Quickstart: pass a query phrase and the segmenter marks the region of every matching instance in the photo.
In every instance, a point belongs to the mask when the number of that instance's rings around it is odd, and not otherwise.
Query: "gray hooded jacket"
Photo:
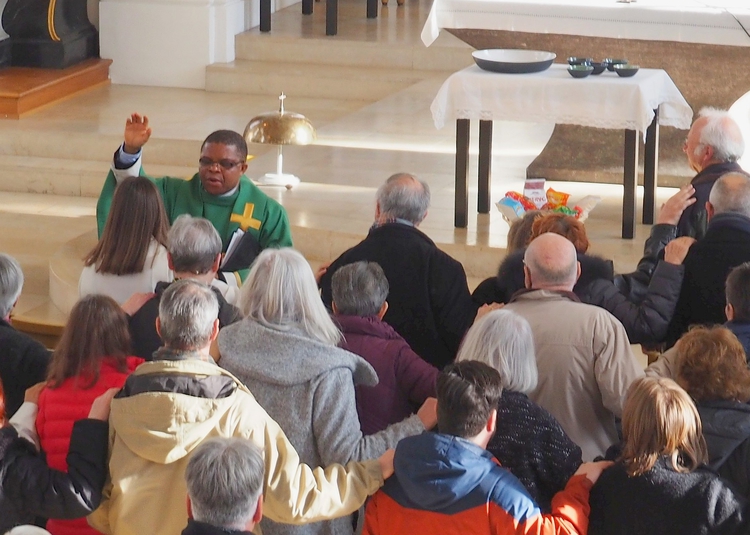
[[[394,448],[401,438],[418,434],[425,429],[418,417],[414,415],[374,435],[362,436],[355,401],[355,384],[374,386],[378,381],[375,371],[364,359],[347,351],[312,339],[299,330],[279,330],[266,327],[254,321],[246,319],[221,330],[218,341],[221,358],[219,364],[244,382],[267,412],[282,428],[304,462],[312,466],[326,466],[330,464],[377,458],[389,448]],[[264,535],[350,535],[353,531],[351,517],[302,526],[283,525],[264,519],[261,524]]]

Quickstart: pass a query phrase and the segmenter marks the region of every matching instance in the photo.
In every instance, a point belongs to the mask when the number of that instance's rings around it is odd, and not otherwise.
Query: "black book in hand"
[[[230,272],[248,268],[260,253],[262,249],[257,239],[249,232],[244,232],[239,229],[232,235],[227,251],[222,261],[220,269],[225,272]]]

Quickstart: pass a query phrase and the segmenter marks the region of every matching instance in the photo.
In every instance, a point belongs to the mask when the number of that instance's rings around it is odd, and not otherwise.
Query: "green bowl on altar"
[[[594,67],[589,64],[581,64],[577,65],[570,65],[567,70],[570,75],[575,78],[584,78],[590,75],[594,71]]]

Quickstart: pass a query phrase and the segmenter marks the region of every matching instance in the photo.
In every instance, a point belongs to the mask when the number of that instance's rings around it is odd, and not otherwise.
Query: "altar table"
[[[490,207],[490,190],[492,121],[549,122],[625,130],[624,155],[622,238],[632,239],[634,235],[638,160],[638,131],[645,135],[643,224],[653,223],[657,175],[659,126],[666,125],[689,130],[693,112],[667,73],[660,69],[641,69],[634,77],[622,78],[609,71],[582,79],[574,79],[567,72],[567,65],[553,64],[547,71],[527,74],[502,74],[485,71],[474,65],[452,74],[442,85],[430,107],[435,125],[439,130],[449,121],[456,120],[455,227],[466,227],[468,215],[468,176],[469,120],[480,120],[479,145],[479,179],[478,212],[488,214]]]

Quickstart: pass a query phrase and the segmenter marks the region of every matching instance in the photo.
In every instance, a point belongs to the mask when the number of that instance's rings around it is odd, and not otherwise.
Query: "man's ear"
[[[389,307],[388,302],[386,301],[385,300],[379,311],[377,315],[378,319],[382,320],[387,311]]]
[[[715,151],[713,147],[710,145],[704,145],[704,162],[709,162],[713,160],[715,155]]]
[[[219,253],[214,260],[211,270],[214,273],[218,272],[220,268],[222,258],[221,253]]]
[[[217,338],[219,333],[220,327],[220,322],[218,318],[214,320],[212,329],[211,338],[210,338],[212,342]]]
[[[715,210],[712,204],[708,201],[707,201],[705,205],[706,210],[709,222],[712,218],[713,218],[715,214]]]
[[[576,283],[579,279],[581,274],[581,264],[579,260],[577,263],[577,264]]]
[[[531,275],[530,271],[526,265],[524,265],[524,284],[526,289],[532,289],[532,282]]]
[[[379,203],[380,202],[376,202],[375,213],[375,219],[379,219],[381,214],[381,209]]]
[[[486,430],[490,433],[494,433],[496,429],[497,425],[497,409],[493,409],[490,414],[486,424]]]
[[[186,496],[186,500],[187,512],[188,518],[193,519],[192,503],[191,502],[189,495]]]
[[[174,266],[172,257],[171,253],[167,252],[167,254],[168,266],[171,271],[174,271]]]
[[[338,314],[338,308],[335,302],[336,301],[332,301],[331,306],[333,314]]]
[[[725,315],[728,321],[733,321],[735,316],[735,311],[733,305],[727,303],[725,307]]]
[[[155,321],[155,325],[156,331],[160,338],[161,338],[161,331],[160,320],[158,316],[157,317]]]
[[[263,495],[261,494],[258,499],[256,510],[254,514],[252,519],[255,524],[259,523],[261,521],[263,514]]]

